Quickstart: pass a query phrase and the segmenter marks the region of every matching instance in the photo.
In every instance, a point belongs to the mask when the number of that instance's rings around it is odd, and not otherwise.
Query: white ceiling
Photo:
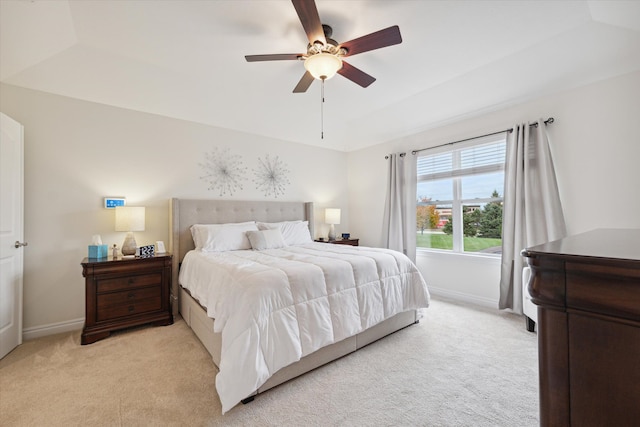
[[[85,100],[291,141],[347,151],[354,150],[544,95],[640,69],[640,1],[343,1],[315,0],[322,22],[333,26],[333,36],[339,43],[394,25],[399,25],[404,43],[350,57],[348,62],[378,79],[365,89],[338,75],[325,83],[324,139],[320,138],[320,83],[315,81],[306,94],[291,93],[305,70],[301,61],[245,62],[244,54],[305,53],[307,39],[290,1],[186,0],[178,1],[0,0],[0,80],[5,83]]]

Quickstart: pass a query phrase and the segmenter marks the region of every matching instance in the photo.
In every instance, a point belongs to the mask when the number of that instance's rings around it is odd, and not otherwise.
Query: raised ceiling
[[[341,1],[315,0],[322,22],[333,26],[333,39],[342,42],[394,25],[399,25],[403,43],[351,57],[348,62],[377,78],[366,90],[339,75],[325,82],[324,139],[320,138],[320,84],[316,81],[305,94],[291,93],[304,71],[302,61],[246,62],[243,55],[305,52],[307,39],[290,0],[241,1],[237,0],[126,1],[2,0],[0,4],[0,79],[4,83],[118,107],[161,115],[288,141],[347,151],[359,149],[499,108],[640,69],[640,1]]]

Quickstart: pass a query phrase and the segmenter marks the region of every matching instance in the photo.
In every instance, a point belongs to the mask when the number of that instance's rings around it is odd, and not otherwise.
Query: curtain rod
[[[404,157],[406,154],[406,152],[403,152],[399,154],[400,157]],[[385,159],[389,159],[390,156],[389,155],[385,155]]]
[[[411,153],[414,155],[419,152],[433,149],[441,147],[471,140],[488,136],[496,135],[501,133],[508,132],[510,133],[513,132],[513,128],[509,128],[501,131],[494,132],[479,136],[464,139],[435,146],[416,150],[413,150]],[[544,121],[544,125],[550,124],[554,122],[554,118],[551,117]],[[538,122],[529,124],[529,126],[538,127]]]

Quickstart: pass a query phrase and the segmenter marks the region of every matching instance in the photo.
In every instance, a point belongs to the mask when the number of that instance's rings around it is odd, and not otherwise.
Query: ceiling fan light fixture
[[[336,55],[328,53],[318,53],[307,58],[304,63],[305,69],[315,78],[321,80],[329,79],[335,75],[342,67],[342,60]]]

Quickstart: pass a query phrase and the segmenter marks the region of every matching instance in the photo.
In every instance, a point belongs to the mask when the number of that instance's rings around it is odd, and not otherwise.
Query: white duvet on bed
[[[259,251],[246,250],[217,253],[192,251],[185,256],[180,270],[179,281],[207,310],[209,316],[215,319],[215,332],[222,332],[221,359],[216,384],[224,413],[255,391],[280,369],[325,346],[356,334],[398,313],[411,309],[426,308],[429,303],[429,294],[425,282],[413,263],[401,253],[391,250],[319,243]]]

